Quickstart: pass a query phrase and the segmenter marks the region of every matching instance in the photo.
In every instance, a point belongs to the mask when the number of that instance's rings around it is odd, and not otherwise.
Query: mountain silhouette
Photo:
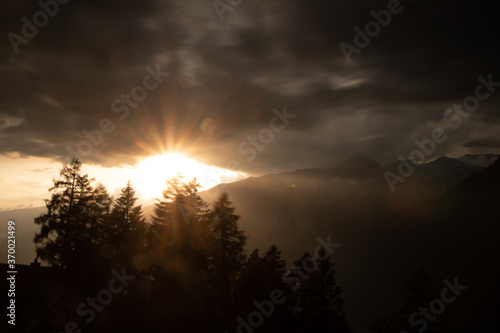
[[[398,294],[404,279],[423,265],[439,281],[457,276],[483,287],[472,290],[467,297],[487,302],[477,290],[486,295],[486,286],[493,288],[492,280],[496,273],[487,276],[491,283],[482,284],[474,277],[477,272],[484,280],[489,271],[493,272],[498,268],[485,266],[478,258],[499,253],[494,240],[500,230],[490,221],[495,215],[495,193],[498,188],[498,161],[487,169],[480,165],[468,165],[460,160],[444,157],[419,167],[413,182],[420,185],[420,199],[396,204],[393,198],[404,195],[403,191],[391,194],[381,175],[380,167],[372,161],[349,160],[332,169],[311,169],[247,179],[239,182],[219,186],[233,198],[238,214],[242,215],[241,226],[249,236],[249,248],[265,247],[275,243],[281,248],[286,259],[294,258],[305,248],[313,248],[316,237],[331,234],[334,241],[343,244],[334,257],[338,270],[338,281],[345,291],[346,309],[352,319],[353,331],[364,331],[375,314],[399,307]],[[464,322],[453,324],[464,309],[457,305],[455,313],[450,310],[444,315],[452,327],[459,329]],[[486,302],[480,317],[485,326],[495,324],[485,318],[493,305]],[[222,189],[214,188],[204,193],[208,199]],[[483,226],[475,217],[482,219]],[[425,195],[432,191],[433,195]]]

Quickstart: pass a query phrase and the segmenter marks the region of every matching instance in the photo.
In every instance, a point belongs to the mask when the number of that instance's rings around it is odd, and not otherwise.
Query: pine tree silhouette
[[[317,332],[323,331],[344,332],[351,332],[344,313],[343,305],[343,301],[340,297],[342,290],[337,284],[335,276],[336,272],[334,265],[323,247],[319,252],[318,257],[327,259],[321,261],[315,260],[306,252],[296,265],[297,267],[309,267],[303,271],[307,272],[307,278],[303,279],[301,284],[297,291],[298,302],[297,313],[300,325],[300,331],[306,332],[311,330]]]
[[[209,269],[211,280],[212,294],[214,298],[215,311],[224,323],[235,318],[232,308],[234,308],[237,288],[238,278],[245,259],[244,248],[247,239],[243,231],[239,230],[237,222],[240,217],[234,214],[235,208],[229,200],[227,193],[224,192],[214,204],[212,218],[209,225],[209,234],[210,240],[208,256]]]
[[[46,201],[47,213],[43,213],[35,219],[35,223],[41,226],[40,232],[35,235],[34,241],[37,247],[36,251],[40,258],[55,266],[59,266],[66,269],[78,261],[88,257],[92,249],[102,242],[102,230],[103,222],[109,212],[111,199],[103,186],[92,187],[91,182],[87,175],[81,175],[81,162],[75,158],[69,166],[65,164],[60,172],[60,178],[54,181],[54,186],[48,190],[53,192],[51,199]]]
[[[137,200],[136,193],[129,180],[125,187],[121,189],[121,195],[114,202],[107,227],[107,240],[110,246],[117,251],[117,260],[123,265],[131,265],[139,268],[143,262],[142,255],[145,251],[146,241],[147,225],[142,210],[142,206],[136,204]]]
[[[198,192],[199,185],[195,179],[186,184],[176,177],[167,181],[167,188],[162,194],[162,199],[156,199],[154,215],[148,234],[148,247],[149,269],[152,280],[152,285],[149,296],[150,302],[148,312],[158,329],[166,326],[179,331],[200,331],[206,324],[206,295],[205,288],[207,284],[207,252],[208,218],[210,214],[208,210],[208,204],[199,197]],[[194,315],[198,317],[199,321],[193,321],[188,318]],[[164,311],[170,312],[171,316],[165,317]]]

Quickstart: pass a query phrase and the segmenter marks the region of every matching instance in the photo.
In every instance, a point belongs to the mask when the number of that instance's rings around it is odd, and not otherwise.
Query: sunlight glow
[[[88,174],[90,178],[95,178],[96,183],[102,183],[115,199],[121,194],[120,190],[125,187],[128,180],[132,181],[132,185],[136,190],[141,204],[147,205],[152,203],[154,198],[160,198],[162,193],[166,188],[166,180],[179,174],[184,176],[183,181],[188,182],[195,177],[200,185],[200,191],[207,190],[221,183],[228,183],[247,178],[247,174],[207,165],[186,157],[181,154],[164,154],[160,155],[153,155],[144,159],[135,165],[108,167],[83,163],[82,174]],[[40,207],[44,205],[44,199],[50,198],[51,193],[47,190],[53,186],[53,178],[57,179],[62,165],[48,158],[11,156],[0,156],[0,163],[2,170],[0,181],[3,190],[0,194],[0,211],[33,207]],[[16,174],[16,178],[11,176]]]
[[[200,191],[206,190],[222,182],[229,182],[248,177],[245,173],[232,171],[211,166],[209,166],[175,153],[157,155],[148,157],[135,166],[131,171],[134,175],[131,179],[133,185],[137,190],[139,195],[145,199],[149,199],[161,196],[162,191],[166,189],[166,182],[168,179],[179,175],[183,177],[183,181],[187,182],[195,177],[201,186]]]

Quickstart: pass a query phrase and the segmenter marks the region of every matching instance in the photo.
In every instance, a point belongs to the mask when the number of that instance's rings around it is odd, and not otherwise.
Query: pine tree
[[[207,270],[208,232],[209,222],[211,218],[212,214],[209,209],[208,203],[202,199],[198,193],[200,185],[195,179],[183,184],[185,194],[182,202],[180,202],[177,208],[183,220],[187,225],[189,246],[194,256],[192,259],[196,261],[200,268]]]
[[[319,258],[328,258],[321,261],[314,260],[307,252],[295,265],[299,267],[307,267],[306,271],[308,277],[303,280],[297,291],[298,301],[298,317],[302,328],[306,331],[311,330],[317,332],[323,331],[350,332],[345,316],[343,308],[343,301],[340,297],[342,290],[337,284],[335,276],[336,272],[334,265],[323,248],[319,253]]]
[[[239,279],[238,294],[238,313],[250,313],[255,311],[255,301],[262,302],[270,299],[270,295],[277,291],[283,295],[279,298],[285,301],[281,303],[273,305],[272,316],[267,317],[263,325],[259,327],[259,332],[272,332],[272,333],[293,331],[293,306],[294,304],[291,291],[282,280],[286,265],[285,260],[281,259],[281,252],[274,244],[260,258],[259,251],[255,250],[250,254],[245,262]]]
[[[140,264],[138,255],[142,254],[145,251],[147,226],[143,214],[141,205],[136,205],[137,200],[136,193],[129,180],[124,188],[122,188],[120,197],[115,200],[109,221],[107,237],[108,241],[118,252],[118,259],[124,264],[137,266]]]
[[[167,253],[184,253],[184,255],[193,255],[198,257],[196,260],[202,260],[198,256],[204,256],[203,252],[206,250],[206,239],[209,214],[208,205],[198,194],[198,189],[200,185],[194,179],[188,183],[183,183],[180,178],[175,177],[167,181],[167,189],[162,192],[163,199],[157,199],[155,203],[155,207],[149,238],[151,255],[158,258],[156,261],[165,262]]]
[[[242,267],[239,279],[238,288],[238,298],[239,312],[246,313],[253,306],[252,301],[255,299],[262,299],[268,297],[270,289],[269,291],[262,287],[263,277],[266,276],[267,266],[264,260],[260,255],[258,249],[255,249],[246,259]]]
[[[91,184],[93,180],[81,174],[81,163],[75,158],[69,166],[65,164],[60,172],[60,178],[54,181],[54,186],[48,190],[53,192],[51,199],[46,201],[47,212],[34,219],[35,223],[41,226],[40,232],[36,234],[34,239],[39,257],[52,265],[61,267],[65,269],[83,258],[88,257],[91,252],[102,240],[102,226],[103,220],[109,211],[111,200],[104,187],[100,186],[93,188]]]
[[[188,322],[193,331],[198,331],[203,324],[201,318],[205,318],[205,297],[204,290],[207,283],[207,224],[209,213],[208,204],[201,199],[198,194],[199,185],[195,179],[186,184],[178,178],[174,178],[167,181],[167,188],[162,194],[162,199],[156,199],[154,214],[148,237],[148,252],[150,260],[150,271],[153,281],[153,285],[151,295],[152,305],[148,312],[152,315],[157,317],[158,322],[173,329],[180,328]],[[187,317],[197,315],[200,321],[196,322],[190,321]],[[170,319],[164,316],[165,310],[171,314]]]
[[[110,212],[113,201],[105,186],[99,182],[92,190],[92,195],[89,199],[87,203],[87,207],[89,216],[91,216],[91,224],[89,230],[89,234],[94,244],[101,244],[106,237],[105,232],[105,226],[106,220],[108,220],[110,216]]]
[[[279,278],[281,281],[281,277],[285,271],[286,265],[286,261],[283,259],[281,259],[281,252],[277,247],[276,245],[272,245],[269,250],[265,252],[263,258],[269,267]]]
[[[259,254],[259,250],[255,250],[250,254],[242,267],[239,286],[240,303],[252,305],[252,301],[256,299],[264,299],[268,298],[270,293],[275,289],[286,291],[286,286],[282,281],[282,276],[285,270],[286,264],[285,260],[281,259],[281,252],[274,244],[267,250],[261,258]]]
[[[239,230],[238,225],[239,216],[234,214],[235,209],[229,199],[227,193],[223,192],[214,205],[212,219],[209,226],[210,243],[209,262],[209,267],[212,279],[212,285],[217,301],[217,310],[224,318],[224,309],[228,309],[235,304],[235,298],[238,276],[245,260],[244,247],[247,239],[243,231]]]

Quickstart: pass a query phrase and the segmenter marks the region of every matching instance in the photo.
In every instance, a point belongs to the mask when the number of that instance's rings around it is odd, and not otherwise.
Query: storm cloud
[[[230,160],[238,161],[241,171],[255,174],[329,165],[353,155],[369,156],[383,164],[390,164],[414,149],[414,140],[426,137],[442,123],[443,112],[475,91],[479,75],[500,81],[498,22],[492,2],[483,1],[401,1],[402,10],[348,63],[339,45],[343,42],[354,45],[355,27],[363,29],[373,18],[370,12],[387,9],[387,1],[244,1],[220,21],[211,1],[68,1],[26,44],[19,44],[17,54],[8,36],[12,32],[22,37],[23,17],[31,21],[42,6],[34,1],[7,0],[1,3],[0,86],[0,154],[47,157],[60,161],[65,161],[68,146],[74,148],[86,138],[82,132],[99,128],[102,119],[108,118],[115,128],[83,158],[83,162],[107,166],[134,163],[138,158],[172,149],[184,152],[204,163],[226,168]],[[500,91],[481,103],[479,109],[437,149],[435,155],[498,152]],[[240,144],[269,125],[274,109],[283,110],[298,116],[250,161],[237,150]],[[170,74],[122,119],[110,108],[113,102],[143,82],[148,66]]]

